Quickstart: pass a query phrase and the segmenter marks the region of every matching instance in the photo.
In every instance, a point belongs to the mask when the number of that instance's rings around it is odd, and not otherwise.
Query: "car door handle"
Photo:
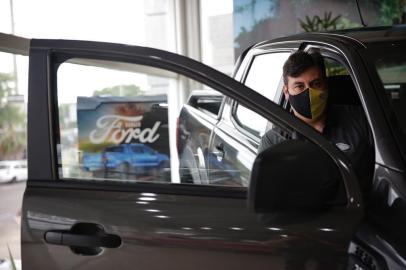
[[[103,236],[83,235],[71,233],[68,231],[48,231],[45,235],[45,241],[50,244],[80,247],[97,247],[116,248],[121,245],[121,238],[116,235],[111,235],[107,234]]]
[[[221,162],[223,159],[225,155],[224,146],[224,144],[222,143],[220,143],[215,146],[215,150],[216,151],[212,152],[216,157],[219,162]]]
[[[60,245],[69,246],[75,253],[79,253],[83,255],[96,255],[100,253],[103,247],[106,248],[117,248],[121,246],[122,240],[118,235],[108,234],[105,233],[103,227],[97,224],[87,223],[78,223],[73,226],[71,230],[51,230],[46,232],[44,236],[45,241],[50,244],[56,245]]]

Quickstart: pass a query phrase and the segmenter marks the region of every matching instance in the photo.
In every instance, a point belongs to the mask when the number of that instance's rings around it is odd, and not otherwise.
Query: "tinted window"
[[[154,154],[154,151],[151,149],[147,147],[146,146],[143,150],[143,152],[144,152],[148,154]]]
[[[110,152],[123,152],[123,151],[122,147],[111,147],[113,148],[109,148],[105,151]]]
[[[349,74],[346,68],[342,64],[335,60],[330,58],[326,58],[325,56],[324,61],[326,69],[326,75],[327,77],[339,75],[349,75]]]
[[[219,92],[215,91],[195,91],[190,96],[188,104],[195,108],[214,115],[218,115],[223,97]]]
[[[406,56],[403,52],[396,55],[389,56],[380,58],[376,62],[376,67],[387,95],[398,120],[399,125],[406,135]]]
[[[131,148],[134,153],[143,153],[143,152],[142,148],[135,146],[134,146]]]

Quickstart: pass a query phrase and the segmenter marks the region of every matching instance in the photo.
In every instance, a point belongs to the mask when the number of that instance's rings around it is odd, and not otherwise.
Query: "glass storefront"
[[[360,27],[364,24],[370,26],[401,24],[406,22],[406,1],[377,0],[373,1],[359,0],[363,22],[360,19],[355,0],[184,0],[151,0],[83,1],[77,0],[63,1],[41,0],[32,1],[18,0],[0,1],[0,32],[28,38],[73,39],[121,43],[152,47],[179,53],[183,53],[231,76],[235,61],[244,49],[257,42],[303,32],[336,30]],[[0,51],[0,161],[24,161],[26,157],[27,88],[28,78],[28,57]],[[0,208],[0,259],[9,257],[8,245],[15,259],[20,259],[19,238],[19,210],[21,206],[21,199],[25,184],[17,181],[13,185],[0,184],[1,203],[4,207]],[[104,85],[96,85],[93,90],[102,90],[109,87],[122,94],[125,86],[139,85],[147,93],[157,95],[178,84],[174,95],[167,95],[167,102],[175,107],[172,114],[178,116],[182,103],[194,89],[202,90],[204,86],[196,84],[178,76],[169,77],[164,73],[152,75],[145,71],[136,83],[124,80]],[[63,138],[66,149],[62,149],[65,165],[70,161],[69,146],[74,145],[75,141],[69,141],[73,134],[79,136],[78,131],[72,128],[70,120],[75,119],[77,96],[72,100],[68,100],[60,106],[61,114],[65,117]],[[63,174],[78,174],[77,170],[65,166]],[[191,54],[189,43],[199,45]],[[0,164],[0,169],[12,166],[11,164]],[[197,7],[196,13],[190,12],[190,7]],[[181,28],[180,21],[187,22]],[[180,15],[189,18],[181,20]],[[193,89],[185,87],[193,84]],[[192,29],[193,24],[199,26]],[[81,80],[83,85],[87,81]]]
[[[326,31],[362,27],[363,24],[360,18],[355,0],[289,0],[285,1],[279,0],[234,0],[233,3],[234,36],[235,56],[240,55],[244,49],[253,44],[261,41],[303,32]],[[406,4],[402,1],[365,1],[359,0],[362,15],[364,24],[368,26],[380,26],[398,24],[406,22]]]

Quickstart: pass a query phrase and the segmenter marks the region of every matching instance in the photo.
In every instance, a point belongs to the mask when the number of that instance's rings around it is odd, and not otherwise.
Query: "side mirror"
[[[273,146],[260,153],[257,157],[253,166],[248,194],[248,207],[259,213],[270,213],[293,212],[297,213],[321,211],[326,209],[329,203],[335,199],[340,183],[342,184],[342,179],[337,166],[334,162],[321,148],[314,144],[303,140],[289,140]]]

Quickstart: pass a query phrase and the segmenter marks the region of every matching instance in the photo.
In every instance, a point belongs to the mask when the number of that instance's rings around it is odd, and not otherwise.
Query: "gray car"
[[[234,79],[189,58],[160,50],[142,47],[85,41],[47,40],[31,40],[30,56],[28,116],[28,180],[23,202],[22,221],[22,269],[353,269],[406,269],[406,240],[403,231],[406,226],[405,181],[406,144],[405,140],[406,28],[402,27],[360,29],[346,32],[303,34],[260,43],[248,49],[237,62]],[[329,64],[330,71],[346,75],[352,83],[354,97],[365,113],[374,141],[374,168],[370,191],[363,194],[352,165],[340,149],[330,143],[319,133],[290,114],[282,100],[280,68],[287,56],[296,50],[319,49]],[[66,169],[81,167],[81,149],[94,147],[95,142],[102,144],[126,140],[129,136],[150,143],[165,138],[169,145],[171,172],[165,182],[150,176],[148,181],[125,179],[95,179],[80,170]],[[142,107],[121,107],[114,111],[104,112],[98,120],[84,125],[86,137],[78,137],[75,108],[78,97],[90,96],[97,85],[105,80],[112,85],[118,77],[126,85],[128,80],[136,80],[143,95],[164,91],[168,97],[168,134],[159,134],[150,129],[143,130],[129,120],[142,117]],[[192,137],[203,146],[198,154],[202,167],[215,178],[205,183],[180,183],[176,118],[179,114],[181,97],[189,94],[195,84],[197,89],[215,90],[225,97],[218,113],[206,117],[201,110],[190,110],[204,127],[213,127]],[[259,139],[270,124],[302,134],[306,140],[285,142],[270,150],[257,155]],[[216,174],[203,166],[220,141],[224,147],[221,161],[228,166],[214,165]],[[227,185],[228,181],[220,181],[229,170],[245,177],[242,186]],[[323,184],[331,178],[337,180],[336,193],[321,194]],[[61,134],[73,134],[73,139],[65,141]],[[102,122],[110,117],[117,122]],[[73,114],[65,113],[71,107]]]

